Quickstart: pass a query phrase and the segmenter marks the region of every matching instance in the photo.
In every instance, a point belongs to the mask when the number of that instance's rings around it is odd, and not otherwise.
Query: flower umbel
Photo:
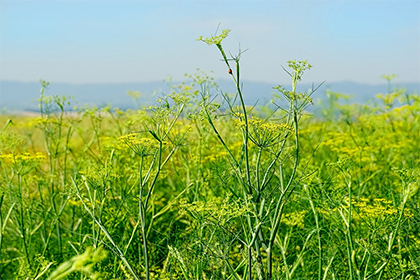
[[[143,137],[139,137],[139,133],[132,133],[119,137],[118,140],[122,142],[123,142],[131,149],[137,154],[141,156],[146,156],[151,154],[151,152],[158,148],[158,145],[154,139]]]
[[[222,30],[222,32],[220,35],[216,36],[216,35],[203,39],[203,36],[199,36],[197,39],[197,41],[201,41],[206,43],[209,45],[215,44],[216,45],[220,45],[223,39],[225,39],[228,35],[230,31],[229,29],[224,29],[226,30]]]

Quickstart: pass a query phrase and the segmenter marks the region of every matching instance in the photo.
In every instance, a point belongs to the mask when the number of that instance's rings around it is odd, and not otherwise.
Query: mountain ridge
[[[153,81],[151,82],[113,83],[92,83],[86,84],[52,83],[48,86],[44,93],[46,95],[73,96],[75,98],[71,102],[75,105],[104,106],[109,104],[113,107],[118,107],[122,109],[136,108],[136,104],[132,97],[128,96],[128,91],[138,91],[142,94],[139,100],[141,106],[153,104],[156,99],[162,95],[170,93],[170,85],[162,81]],[[38,111],[38,106],[37,100],[40,95],[41,83],[37,82],[21,82],[0,80],[0,110],[8,112],[29,111]],[[388,93],[388,83],[371,84],[348,81],[338,82],[330,82],[326,81],[314,94],[312,98],[316,99],[326,100],[326,90],[354,96],[349,102],[358,103],[364,103],[369,100],[374,98],[377,93]],[[277,92],[272,88],[278,85],[266,82],[244,81],[242,90],[246,101],[249,105],[254,105],[258,100],[259,104],[263,104],[269,101],[273,93]],[[410,83],[392,83],[392,88],[405,88],[408,93],[420,92],[420,83],[412,82]],[[235,92],[235,87],[231,81],[227,80],[219,80],[215,82],[223,92]],[[312,84],[306,83],[301,83],[297,90],[306,92],[307,90],[312,88]],[[282,84],[287,88],[289,83]],[[176,86],[179,82],[172,82]],[[314,87],[319,86],[314,83]]]

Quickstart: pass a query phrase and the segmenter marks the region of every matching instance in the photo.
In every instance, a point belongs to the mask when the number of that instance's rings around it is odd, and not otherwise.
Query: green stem
[[[259,174],[260,164],[262,152],[262,147],[259,147],[257,158],[256,166],[255,168],[256,184],[256,188],[258,192],[258,196],[256,200],[258,202],[260,197],[263,190],[262,185],[260,186]]]
[[[299,162],[299,141],[298,124],[296,106],[291,108],[293,115],[294,128],[295,136],[295,159],[293,169],[286,187],[283,187],[283,172],[282,165],[280,165],[280,169],[281,187],[282,192],[279,198],[273,215],[274,219],[274,223],[270,232],[269,244],[268,249],[269,255],[268,253],[267,263],[268,279],[272,279],[272,252],[275,239],[278,231],[281,218],[283,210],[285,203],[284,199],[286,195],[290,196],[293,191],[293,189],[288,193],[296,174],[297,167]]]
[[[312,197],[308,188],[309,187],[305,185],[305,189],[307,193],[312,212],[313,212],[316,226],[316,229],[318,237],[318,280],[321,280],[322,276],[322,260],[323,254],[321,236],[321,229],[319,223],[319,219],[318,212],[316,211]]]
[[[136,280],[140,280],[139,276],[137,274],[132,267],[119,247],[118,246],[114,241],[112,237],[103,224],[95,215],[87,205],[81,195],[80,190],[77,184],[72,177],[72,181],[74,186],[76,190],[77,195],[82,203],[85,209],[92,218],[93,220],[99,227],[105,235],[110,243],[117,254],[118,257],[120,258]]]
[[[140,197],[140,213],[139,213],[141,225],[142,239],[144,255],[144,261],[146,273],[146,280],[149,280],[150,278],[149,259],[148,248],[146,230],[146,213],[146,209],[144,205],[142,204],[142,200]]]
[[[28,242],[26,232],[27,230],[25,226],[24,215],[23,195],[22,194],[22,176],[19,171],[18,174],[18,185],[19,205],[20,207],[17,208],[19,212],[19,225],[23,244],[25,253],[25,257],[28,265],[30,266],[31,264],[29,256]]]
[[[347,245],[348,261],[350,280],[354,279],[353,278],[353,260],[354,256],[352,238],[351,224],[352,220],[352,200],[351,181],[351,177],[348,183],[349,201],[349,207],[347,225]]]

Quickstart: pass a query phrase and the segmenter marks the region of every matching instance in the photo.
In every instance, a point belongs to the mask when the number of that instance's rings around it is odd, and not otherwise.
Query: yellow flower
[[[45,159],[45,157],[42,153],[38,152],[37,152],[34,154],[27,153],[15,155],[13,154],[6,154],[0,155],[0,159],[1,157],[5,162],[16,163],[34,163],[39,162]]]
[[[151,152],[159,147],[155,139],[148,138],[144,137],[139,137],[139,133],[132,133],[119,137],[118,140],[119,142],[124,143],[137,154],[141,156],[151,155],[150,154]]]
[[[276,144],[280,141],[284,139],[288,134],[293,132],[293,128],[286,124],[281,124],[265,121],[257,117],[253,117],[249,119],[249,123],[250,139],[253,143],[259,147],[267,147],[272,146]]]
[[[305,216],[308,211],[306,210],[302,210],[296,212],[284,214],[281,219],[281,222],[285,224],[293,227],[296,226],[300,228],[304,228],[304,220]]]

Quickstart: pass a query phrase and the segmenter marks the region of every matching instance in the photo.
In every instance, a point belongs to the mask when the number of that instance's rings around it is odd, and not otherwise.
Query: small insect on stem
[[[232,73],[232,69],[230,69],[229,68],[228,73],[232,75],[233,71]]]

